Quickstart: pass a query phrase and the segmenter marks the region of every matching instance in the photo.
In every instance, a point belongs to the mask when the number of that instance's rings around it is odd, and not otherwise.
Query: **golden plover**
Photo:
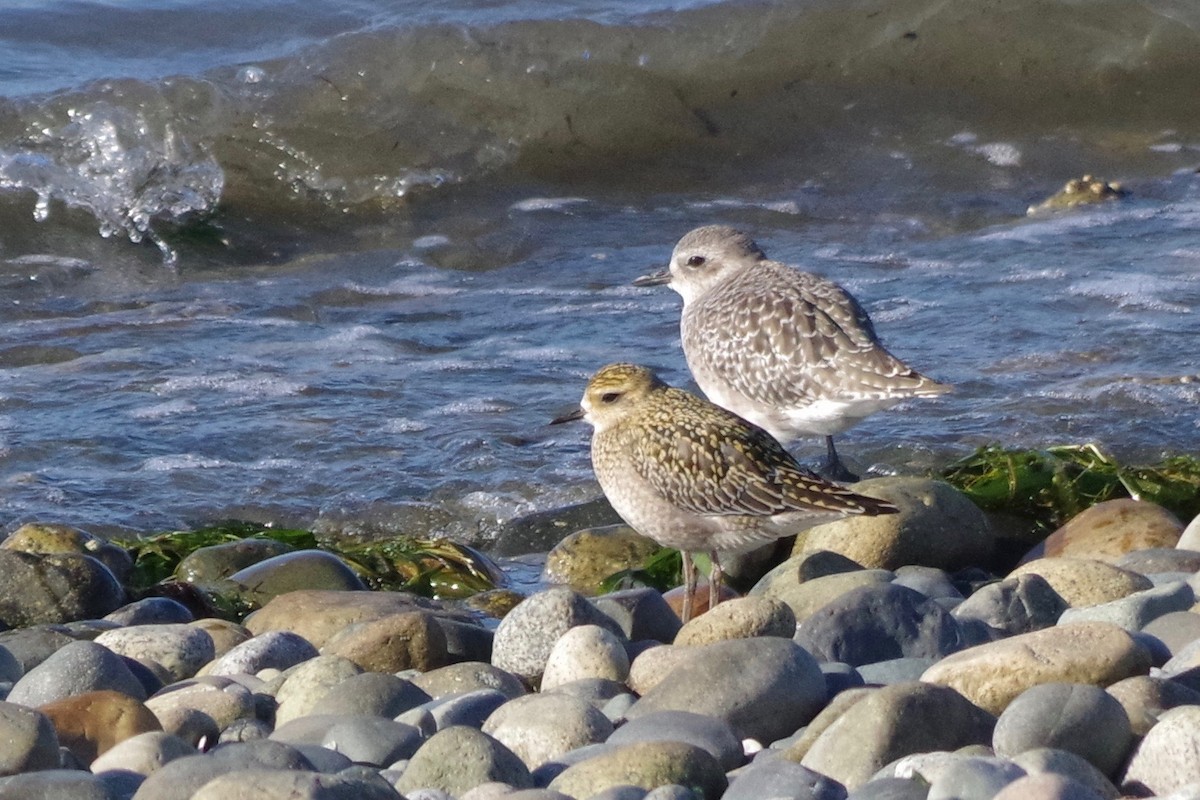
[[[682,296],[681,337],[686,360],[697,384],[710,400],[762,427],[786,445],[803,435],[824,435],[828,454],[826,474],[841,480],[853,478],[840,463],[832,438],[871,414],[911,398],[944,394],[951,389],[915,371],[882,347],[867,314],[851,294],[834,282],[769,259],[747,234],[725,225],[699,227],[685,235],[675,247],[668,270],[634,280],[640,286],[667,284]]]
[[[700,551],[711,554],[710,606],[718,603],[722,578],[719,554],[741,552],[817,524],[849,515],[876,515],[896,512],[896,508],[884,501],[857,494],[807,471],[766,431],[695,395],[662,382],[648,367],[621,363],[604,366],[589,380],[579,409],[552,421],[556,424],[583,418],[594,426],[590,455],[597,479],[616,512],[639,533],[683,552],[685,587],[683,619],[690,619],[696,587],[696,571],[690,553]]]

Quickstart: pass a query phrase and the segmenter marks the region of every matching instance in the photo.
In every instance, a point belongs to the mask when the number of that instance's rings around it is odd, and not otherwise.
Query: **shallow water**
[[[628,284],[664,264],[676,239],[695,225],[720,221],[747,227],[771,256],[835,277],[859,296],[892,351],[957,391],[875,416],[843,437],[840,450],[863,470],[925,470],[992,441],[1023,446],[1092,441],[1131,461],[1200,450],[1200,358],[1193,343],[1199,295],[1200,137],[1193,102],[1176,102],[1198,74],[1200,14],[1191,4],[1021,2],[1005,18],[966,18],[939,3],[667,4],[439,4],[436,13],[384,3],[307,4],[228,23],[239,35],[162,55],[217,4],[20,4],[25,36],[0,62],[0,526],[35,519],[71,522],[101,532],[157,530],[231,517],[373,532],[445,533],[484,543],[507,518],[595,496],[584,429],[544,424],[578,399],[588,373],[613,359],[651,363],[675,384],[689,382],[678,341],[678,297]],[[1131,197],[1093,209],[1026,219],[1025,208],[1085,171],[1124,181]],[[132,19],[151,33],[143,53],[115,34]],[[89,36],[97,7],[112,15],[109,34]],[[1066,41],[1044,20],[1070,17],[1075,35]],[[816,441],[799,454],[815,461]]]

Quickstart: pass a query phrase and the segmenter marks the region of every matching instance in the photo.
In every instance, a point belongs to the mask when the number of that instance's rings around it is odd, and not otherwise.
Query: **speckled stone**
[[[504,782],[518,789],[533,788],[533,781],[528,769],[518,756],[498,741],[482,732],[465,726],[454,726],[441,731],[428,739],[410,760],[395,786],[402,793],[425,787],[440,789],[456,797],[476,785],[488,782]]]
[[[0,702],[0,775],[12,775],[24,772],[57,768],[59,764],[59,742],[54,728],[48,716],[27,707],[7,702]]]
[[[734,599],[722,603],[684,625],[678,634],[674,643],[678,645],[693,645],[733,639],[766,636],[790,638],[796,633],[796,616],[787,604],[777,599],[761,595]]]
[[[822,732],[808,749],[800,764],[840,782],[852,790],[867,782],[886,765],[908,754],[940,750],[952,750],[969,745],[990,743],[996,718],[952,689],[919,682],[910,682],[861,692],[858,702],[848,703],[843,713]]]
[[[0,548],[0,623],[12,629],[47,623],[62,623],[77,620],[100,618],[120,607],[125,600],[124,589],[111,571],[97,559],[74,553],[34,554]]]
[[[223,730],[238,719],[252,719],[255,714],[255,701],[251,692],[240,684],[220,676],[180,682],[165,687],[146,701],[146,705],[159,720],[165,731],[179,734],[194,725],[195,721],[189,718],[189,712],[197,711],[209,718],[218,731]]]
[[[184,624],[193,622],[195,618],[191,610],[176,600],[165,597],[149,597],[125,605],[107,615],[104,619],[127,627],[134,626],[160,624]]]
[[[497,629],[494,641],[492,664],[528,681],[540,680],[553,646],[566,631],[579,625],[595,624],[610,630],[614,634],[621,636],[618,626],[578,593],[568,588],[560,587],[542,591],[532,595],[513,609],[501,622]]]
[[[926,671],[921,680],[954,688],[980,707],[997,714],[1026,689],[1039,684],[1054,682],[1083,683],[1105,686],[1134,675],[1145,674],[1150,668],[1150,655],[1126,631],[1111,623],[1089,622],[1054,627],[977,646],[948,656]]]
[[[446,634],[432,614],[421,610],[391,615],[353,625],[330,638],[322,649],[324,653],[346,657],[367,671],[384,672],[397,672],[409,669],[425,671],[444,666],[449,663]]]
[[[319,655],[317,649],[309,642],[296,634],[285,631],[273,631],[259,635],[233,648],[214,663],[207,673],[211,675],[255,674],[264,669],[285,669]]]
[[[675,668],[689,660],[690,656],[689,648],[671,645],[663,645],[645,649],[634,658],[631,664],[628,685],[635,692],[640,695],[646,694],[656,686]]]
[[[280,595],[246,618],[244,625],[255,635],[271,631],[288,631],[300,635],[318,648],[323,648],[332,636],[353,625],[391,615],[418,610],[437,610],[442,608],[438,602],[402,592],[299,590]]]
[[[616,681],[623,681],[628,677],[630,662],[623,643],[610,631],[595,625],[580,625],[566,631],[554,644],[548,657],[541,683],[542,691],[574,681],[589,678],[601,678]]]
[[[551,781],[549,788],[571,796],[589,798],[613,786],[630,785],[649,790],[662,785],[675,784],[698,787],[701,796],[707,800],[719,798],[727,787],[727,780],[716,759],[705,750],[680,742],[664,741],[660,742],[645,742],[607,749],[598,755],[570,766]]]
[[[106,647],[115,653],[142,661],[151,661],[161,666],[168,674],[171,682],[193,677],[199,669],[215,657],[215,646],[211,637],[206,631],[187,624],[149,624],[122,628],[105,632],[96,637],[95,643]]]
[[[1027,574],[1037,574],[1043,577],[1060,596],[1072,607],[1082,607],[1096,605],[1125,597],[1136,592],[1152,588],[1153,584],[1148,578],[1137,573],[1121,569],[1103,561],[1091,559],[1060,557],[1047,557],[1027,562],[1010,572],[1009,579]]]
[[[310,713],[319,701],[335,686],[345,680],[362,672],[362,668],[349,659],[342,656],[324,654],[299,663],[285,671],[283,680],[274,694],[277,703],[275,718],[277,726]]]
[[[476,662],[460,662],[411,677],[412,683],[435,698],[446,695],[482,689],[493,689],[500,692],[510,699],[524,694],[528,691],[517,677],[488,663]]]
[[[8,701],[31,707],[97,690],[110,690],[122,693],[138,700],[146,699],[145,688],[122,658],[104,647],[89,641],[72,641],[59,649],[26,674],[15,684],[8,697]]]
[[[1200,781],[1200,706],[1182,706],[1165,712],[1134,750],[1122,778],[1121,787],[1124,793],[1142,797],[1148,794],[1164,796]]]
[[[1125,679],[1109,686],[1107,690],[1124,708],[1135,736],[1144,737],[1161,717],[1164,712],[1177,706],[1192,705],[1200,706],[1200,692],[1174,681],[1160,677],[1142,675]]]
[[[611,721],[590,704],[573,697],[556,694],[533,694],[514,699],[497,709],[484,724],[482,730],[507,747],[521,759],[531,771],[544,763],[580,747],[605,741],[614,732]]]
[[[953,609],[950,614],[962,624],[976,622],[985,626],[993,639],[1032,632],[1053,626],[1069,605],[1041,575],[1031,573],[1021,575],[980,588]]]
[[[1111,562],[1132,551],[1150,548],[1174,548],[1181,537],[1183,526],[1175,516],[1158,505],[1148,502],[1123,498],[1098,503],[1082,511],[1062,526],[1031,551],[1027,558],[1056,557],[1061,556],[1101,560]]]

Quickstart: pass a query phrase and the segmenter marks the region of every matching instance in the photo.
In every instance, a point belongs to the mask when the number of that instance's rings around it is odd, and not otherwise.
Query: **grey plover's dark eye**
[[[611,404],[617,401],[620,397],[622,393],[616,392],[609,392],[601,395],[601,401],[606,404]]]
[[[688,266],[696,267],[700,266],[704,264],[706,259],[702,256],[698,255],[692,255],[687,261]]]

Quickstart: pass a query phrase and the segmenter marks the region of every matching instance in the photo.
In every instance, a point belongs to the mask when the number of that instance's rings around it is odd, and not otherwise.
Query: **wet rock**
[[[300,635],[318,648],[323,647],[333,636],[352,625],[399,613],[422,610],[441,612],[439,603],[409,594],[396,592],[301,590],[279,596],[245,619],[244,625],[255,635],[271,631],[289,631]]]
[[[1132,733],[1138,737],[1145,736],[1166,711],[1179,706],[1190,705],[1200,706],[1200,692],[1174,681],[1160,677],[1140,675],[1125,679],[1109,686],[1107,692],[1122,705],[1129,720]]]
[[[19,527],[0,543],[0,548],[34,554],[53,554],[72,553],[93,557],[105,565],[120,582],[126,581],[132,572],[133,558],[127,550],[104,539],[69,525],[40,523],[28,523]]]
[[[542,591],[532,595],[511,611],[501,622],[496,631],[493,647],[493,665],[529,681],[540,680],[553,646],[566,631],[573,627],[592,624],[605,628],[620,637],[618,626],[582,596],[569,588],[560,587]]]
[[[1192,588],[1181,580],[1137,592],[1120,599],[1082,608],[1074,608],[1066,610],[1060,619],[1060,624],[1087,621],[1104,621],[1116,624],[1132,632],[1137,631],[1158,617],[1174,611],[1185,611],[1193,606],[1195,599]]]
[[[324,590],[345,591],[366,590],[365,586],[356,573],[337,556],[321,550],[301,550],[282,554],[251,565],[231,575],[227,580],[240,588],[238,595],[246,601],[258,605],[262,605],[279,596],[298,590]]]
[[[122,693],[138,700],[144,700],[147,695],[143,684],[134,676],[125,660],[104,647],[89,641],[73,641],[59,649],[27,673],[15,684],[8,697],[8,701],[31,707],[93,691],[108,690]]]
[[[745,759],[741,742],[732,728],[724,721],[708,716],[687,711],[666,711],[646,715],[630,721],[616,730],[606,741],[612,745],[623,745],[649,741],[681,741],[708,751],[726,772],[742,765]]]
[[[283,670],[319,655],[315,647],[303,638],[287,631],[272,631],[255,637],[233,648],[214,663],[208,671],[209,675],[229,675],[244,674],[253,675],[264,669],[270,668]]]
[[[815,612],[849,591],[866,586],[888,585],[894,577],[894,573],[886,570],[860,570],[804,579],[801,573],[802,566],[812,560],[815,556],[791,558],[766,575],[750,592],[750,596],[760,596],[781,601],[790,606],[798,623],[803,623]]]
[[[1009,578],[1030,574],[1040,575],[1071,607],[1082,607],[1096,605],[1125,597],[1136,592],[1152,588],[1152,582],[1143,576],[1098,560],[1061,557],[1048,557],[1027,562],[1010,573]]]
[[[420,788],[435,788],[457,796],[480,784],[488,782],[502,782],[519,789],[533,788],[532,778],[525,764],[508,748],[483,732],[464,726],[454,726],[441,731],[429,738],[413,756],[395,785],[397,790],[405,794]]]
[[[72,696],[42,705],[39,709],[52,721],[60,742],[83,765],[90,765],[95,758],[118,743],[138,734],[161,730],[161,726],[154,714],[141,702],[122,693],[111,691],[95,691]]]
[[[649,538],[641,535],[628,526],[621,524],[603,527],[578,530],[561,539],[548,553],[542,579],[546,583],[566,585],[586,595],[600,594],[600,584],[614,574],[625,570],[641,568],[649,558],[661,549],[661,545]]]
[[[492,547],[492,551],[501,556],[513,556],[522,554],[547,552],[566,535],[583,529],[617,525],[623,522],[604,496],[587,502],[526,515],[509,521],[502,526]]]
[[[191,677],[215,656],[215,647],[211,636],[203,630],[186,624],[164,624],[160,625],[140,625],[103,632],[93,641],[119,655],[160,665],[169,674],[171,682]]]
[[[1200,706],[1182,706],[1165,712],[1154,727],[1146,734],[1131,756],[1121,782],[1123,792],[1137,796],[1150,794],[1164,796],[1200,781]]]
[[[59,742],[54,728],[49,718],[39,712],[21,705],[0,701],[0,775],[11,775],[29,771],[53,769],[59,766]]]
[[[637,588],[610,593],[592,600],[593,605],[616,623],[629,642],[651,640],[667,643],[672,642],[680,629],[682,622],[658,591],[648,588]]]
[[[118,742],[98,756],[91,764],[91,772],[98,773],[113,771],[122,771],[135,773],[143,776],[148,775],[174,759],[196,754],[196,750],[188,743],[176,736],[160,731],[148,731],[130,737]]]
[[[149,597],[122,606],[106,616],[105,620],[119,624],[125,627],[156,624],[185,624],[195,622],[195,617],[188,607],[173,599],[165,597]]]
[[[1053,626],[1068,607],[1067,602],[1039,575],[1030,573],[1012,578],[980,588],[951,611],[951,615],[961,623],[976,622],[983,624],[995,639],[1039,630]]]
[[[102,617],[118,608],[124,601],[124,590],[112,572],[97,559],[73,553],[32,554],[13,550],[0,549],[0,623],[13,628]]]
[[[1015,756],[1027,750],[1046,747],[1077,753],[1106,775],[1113,776],[1124,761],[1133,739],[1129,718],[1119,701],[1099,687],[1084,684],[1046,683],[1028,689],[1012,701],[998,718],[993,739],[993,747],[998,755]]]
[[[605,741],[614,732],[611,721],[590,704],[573,697],[556,694],[533,694],[517,698],[498,708],[484,723],[482,730],[510,749],[532,770],[568,752],[584,746]]]
[[[419,611],[391,615],[354,625],[331,637],[322,649],[327,654],[344,656],[369,672],[397,672],[409,669],[425,671],[444,666],[449,663],[446,634],[431,613]]]
[[[624,681],[628,676],[630,663],[624,647],[620,640],[610,631],[595,625],[580,625],[566,631],[554,644],[548,657],[541,684],[542,691],[574,681],[589,678],[601,678],[616,681]]]
[[[1012,760],[1030,775],[1052,774],[1067,778],[1086,787],[1104,800],[1115,800],[1121,794],[1108,778],[1085,759],[1071,752],[1050,748],[1035,748],[1016,755]]]
[[[250,538],[199,548],[188,554],[179,562],[174,574],[178,580],[203,586],[221,581],[250,566],[294,550],[292,546],[276,540],[263,538]]]
[[[851,791],[861,786],[886,765],[906,755],[939,750],[952,750],[969,745],[990,743],[996,719],[952,689],[912,681],[863,692],[857,702],[850,703],[843,713],[818,736],[802,759],[801,764],[842,783]]]
[[[851,517],[811,528],[797,537],[795,555],[806,555],[823,550],[839,553],[867,568],[895,569],[907,565],[918,565],[951,570],[985,562],[992,552],[993,538],[987,519],[981,510],[963,494],[946,483],[920,477],[890,477],[861,481],[854,486],[855,491],[890,501],[900,509],[899,513],[872,517]]]
[[[527,691],[523,684],[513,675],[490,664],[475,662],[460,662],[411,677],[413,684],[435,698],[447,695],[483,689],[492,689],[500,692],[510,699],[523,695]]]
[[[790,607],[782,601],[770,597],[757,596],[734,599],[720,604],[706,613],[693,619],[680,630],[674,643],[678,645],[697,645],[733,639],[766,636],[790,638],[796,633],[796,618]]]
[[[963,647],[962,635],[953,617],[939,604],[910,589],[893,583],[859,588],[845,593],[817,611],[800,625],[796,640],[821,661],[838,661],[857,666],[897,658],[940,658]]]
[[[1013,699],[1032,686],[1052,682],[1085,683],[1104,687],[1127,677],[1146,673],[1150,666],[1150,656],[1126,631],[1110,623],[1088,622],[1054,627],[977,646],[948,656],[925,672],[922,680],[956,689],[977,705],[995,714],[1002,712]]]
[[[664,741],[660,742],[644,742],[608,749],[593,757],[570,766],[551,781],[549,788],[573,797],[591,797],[613,786],[624,785],[636,786],[648,791],[660,786],[675,784],[697,788],[700,796],[709,800],[719,799],[727,787],[727,780],[717,760],[705,750],[681,742]]]
[[[689,711],[712,716],[729,724],[741,738],[752,738],[765,743],[787,736],[812,719],[825,702],[825,680],[812,656],[791,641],[773,637],[739,639],[680,649],[686,653],[684,660],[661,681],[642,695],[626,715],[630,721],[659,711]]]
[[[1153,548],[1174,548],[1179,540],[1184,527],[1173,514],[1153,503],[1123,498],[1098,503],[1079,513],[1030,551],[1025,560],[1047,557],[1070,557],[1114,562],[1132,551]]]

